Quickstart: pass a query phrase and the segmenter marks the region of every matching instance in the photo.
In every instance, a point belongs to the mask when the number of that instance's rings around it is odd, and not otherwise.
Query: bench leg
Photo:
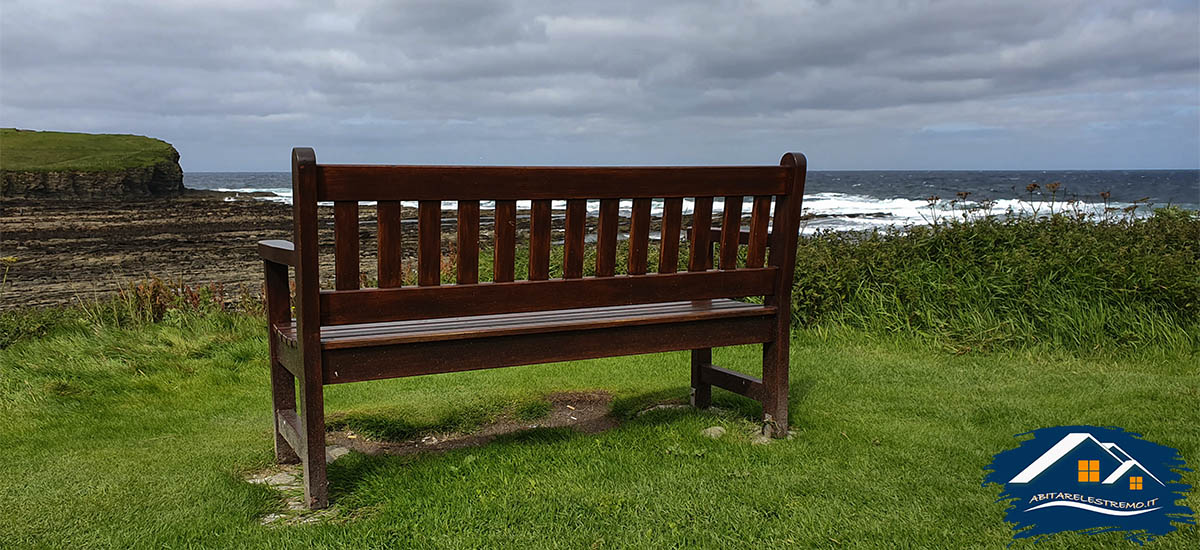
[[[701,377],[703,368],[712,364],[712,357],[711,348],[691,350],[691,394],[690,399],[691,405],[697,408],[708,408],[711,404],[711,384],[702,382]]]
[[[301,437],[303,449],[303,468],[305,503],[311,509],[319,509],[328,507],[325,442],[325,428],[323,398],[323,387],[319,381],[315,383],[302,379],[300,384],[301,400]]]
[[[283,434],[281,423],[283,422],[279,413],[283,411],[289,411],[294,414],[296,409],[295,377],[286,368],[272,360],[271,369],[271,378],[274,414],[273,414],[275,442],[274,446],[276,462],[282,464],[294,464],[301,461],[297,452],[287,441]]]
[[[788,430],[788,381],[789,359],[788,340],[785,338],[763,344],[763,376],[762,380],[764,393],[762,401],[763,409],[764,434],[777,438],[786,437]]]

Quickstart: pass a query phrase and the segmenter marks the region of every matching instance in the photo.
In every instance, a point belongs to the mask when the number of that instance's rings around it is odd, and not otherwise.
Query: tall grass
[[[180,280],[167,280],[153,276],[145,279],[117,285],[117,291],[110,295],[77,296],[72,304],[63,307],[17,309],[0,312],[0,351],[21,340],[41,338],[55,332],[96,330],[101,327],[131,327],[165,321],[176,323],[186,318],[202,317],[215,313],[240,313],[259,315],[263,313],[262,292],[254,293],[243,286],[232,294],[220,283],[193,285]]]
[[[970,216],[940,220],[929,226],[865,233],[821,233],[800,242],[794,286],[794,322],[800,326],[843,324],[876,332],[909,333],[931,337],[962,351],[987,348],[1046,344],[1081,350],[1163,347],[1194,348],[1200,341],[1200,217],[1196,213],[1168,207],[1143,218],[1126,215],[1099,217],[1060,212],[1041,216]]]
[[[1200,347],[1200,214],[1169,207],[1139,218],[1130,211],[1091,216],[1066,207],[1048,208],[1040,214],[995,216],[970,213],[931,220],[931,225],[862,233],[824,232],[799,240],[793,292],[793,324],[800,328],[846,326],[874,334],[906,334],[924,338],[959,352],[1047,345],[1077,351],[1114,351],[1156,348],[1193,353]],[[195,286],[153,278],[124,286],[113,298],[81,298],[74,308],[0,312],[0,349],[22,338],[43,336],[58,327],[121,326],[228,310],[261,314],[261,294],[242,289],[232,296],[220,285]],[[442,282],[454,283],[454,255],[452,250],[442,261]],[[563,247],[555,246],[551,253],[551,277],[561,277]],[[492,279],[491,252],[480,254],[480,281]],[[517,248],[516,279],[527,276],[527,251]],[[594,274],[595,250],[590,244],[585,251],[585,276]],[[622,274],[628,253],[627,242],[621,242],[617,254],[617,272]],[[416,284],[415,262],[406,262],[405,284]],[[676,266],[685,270],[689,251],[684,242]],[[650,247],[651,271],[658,265],[657,247]],[[364,277],[364,286],[375,286],[371,277]]]

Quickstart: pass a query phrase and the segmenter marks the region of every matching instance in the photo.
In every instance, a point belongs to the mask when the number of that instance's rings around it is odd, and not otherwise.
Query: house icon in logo
[[[1066,435],[1014,477],[1009,480],[1009,484],[1023,484],[1033,482],[1048,472],[1064,473],[1068,465],[1074,465],[1073,477],[1079,485],[1121,486],[1133,491],[1141,491],[1146,483],[1153,482],[1161,486],[1166,485],[1138,461],[1114,443],[1102,442],[1086,432],[1074,432]]]

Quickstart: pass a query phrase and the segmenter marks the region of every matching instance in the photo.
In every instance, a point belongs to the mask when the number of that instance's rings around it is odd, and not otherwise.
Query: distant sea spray
[[[805,213],[812,217],[803,224],[805,233],[827,229],[840,231],[927,224],[934,218],[943,219],[965,209],[989,205],[985,212],[1001,215],[1010,210],[1028,212],[1035,207],[1043,214],[1052,196],[1046,185],[1058,181],[1062,185],[1053,196],[1057,208],[1067,208],[1065,201],[1078,200],[1076,208],[1084,212],[1102,212],[1105,206],[1121,209],[1136,205],[1144,215],[1153,207],[1172,205],[1200,211],[1200,170],[1140,170],[1136,171],[861,171],[809,172],[804,200]],[[286,172],[186,172],[184,178],[185,187],[247,194],[246,200],[265,200],[291,204],[291,175]],[[723,211],[722,199],[717,197],[713,206],[714,214]],[[622,201],[620,207],[626,215],[632,206],[631,201]],[[661,214],[661,202],[655,200],[652,215]],[[590,213],[595,214],[599,203],[591,200],[588,206]],[[691,213],[692,201],[684,200],[684,214]],[[749,214],[751,197],[747,197],[742,211]],[[565,208],[565,201],[554,201],[555,210]],[[937,207],[931,210],[930,199],[938,196]],[[443,208],[454,209],[455,202],[444,202]],[[518,208],[529,208],[528,201],[518,202]],[[480,206],[489,210],[492,203],[485,201]],[[1029,184],[1038,184],[1035,190],[1027,191]],[[966,193],[965,198],[959,200],[958,193]],[[1100,193],[1108,193],[1107,202]]]

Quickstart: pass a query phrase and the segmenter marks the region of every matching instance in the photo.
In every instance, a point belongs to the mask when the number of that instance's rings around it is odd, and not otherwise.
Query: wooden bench
[[[276,459],[282,463],[302,462],[306,504],[314,509],[327,506],[323,385],[348,382],[676,350],[691,350],[691,402],[697,407],[708,407],[714,385],[762,402],[764,431],[778,437],[787,433],[790,294],[806,165],[802,154],[786,153],[779,166],[663,167],[521,167],[321,165],[309,148],[293,149],[294,241],[259,241],[257,249],[264,260],[274,409]],[[359,201],[378,201],[378,288],[360,288]],[[762,380],[712,365],[711,347],[763,343]],[[401,201],[417,201],[417,285],[402,285]],[[333,203],[334,289],[319,288],[318,201]],[[441,201],[457,201],[456,284],[441,284]],[[478,281],[480,201],[494,201],[493,281]],[[552,200],[566,200],[562,277],[550,279]],[[528,201],[528,280],[514,280],[518,225],[527,217],[518,215],[517,201]],[[588,200],[599,200],[594,276],[583,277]],[[631,199],[627,274],[616,275],[620,199]],[[647,262],[652,205],[662,199],[660,257],[665,259],[652,274]],[[684,198],[694,199],[688,271],[677,273]],[[720,230],[711,228],[714,196],[725,198]],[[743,198],[753,198],[748,230],[741,224]],[[289,266],[294,268],[295,310],[290,311]],[[719,243],[719,262],[713,267],[712,240]],[[752,296],[763,297],[761,304],[733,300]]]

